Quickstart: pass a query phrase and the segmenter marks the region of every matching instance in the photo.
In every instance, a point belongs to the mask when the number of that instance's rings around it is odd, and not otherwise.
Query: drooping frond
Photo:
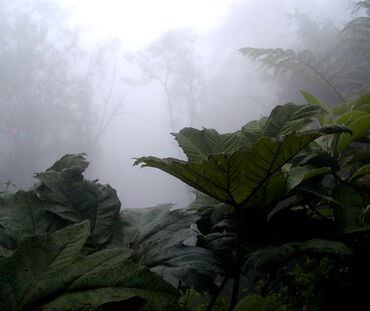
[[[354,19],[348,23],[340,33],[337,38],[338,42],[332,49],[324,53],[317,50],[309,50],[295,51],[291,49],[272,48],[256,48],[246,47],[238,50],[245,56],[255,62],[260,64],[260,69],[271,71],[275,74],[288,74],[291,78],[302,77],[307,81],[318,82],[325,88],[330,90],[335,97],[337,101],[344,102],[355,99],[359,95],[370,91],[370,16],[362,16]],[[359,8],[370,8],[370,0],[358,2],[357,4]]]
[[[370,2],[369,0],[365,0],[363,1],[359,1],[355,3],[356,8],[355,11],[357,11],[361,9],[365,9],[368,16],[369,14],[370,16]]]
[[[337,74],[333,70],[332,64],[334,60],[333,55],[330,54],[321,56],[315,55],[311,50],[305,50],[298,52],[288,48],[287,50],[279,48],[273,49],[267,49],[246,47],[239,50],[243,55],[255,62],[259,63],[261,69],[272,70],[276,74],[281,74],[302,75],[311,80],[317,80],[323,83],[328,88],[342,101],[346,101],[345,97],[336,86],[332,76]]]
[[[361,56],[369,59],[370,51],[370,17],[366,16],[362,16],[364,17],[359,17],[349,22],[341,32],[342,36],[342,45],[345,44],[352,48],[356,52]]]

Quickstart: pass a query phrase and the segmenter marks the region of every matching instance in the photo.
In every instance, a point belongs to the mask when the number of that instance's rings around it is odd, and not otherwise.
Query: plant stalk
[[[237,303],[238,299],[239,290],[240,282],[240,278],[242,262],[241,241],[242,237],[241,232],[241,217],[240,208],[241,207],[238,206],[234,207],[235,211],[236,235],[235,247],[236,257],[236,273],[235,277],[232,291],[232,295],[230,304],[229,311],[233,310]]]
[[[225,277],[223,281],[218,288],[216,293],[215,294],[212,298],[206,310],[207,311],[211,311],[217,300],[222,290],[225,286],[228,280],[228,277]]]

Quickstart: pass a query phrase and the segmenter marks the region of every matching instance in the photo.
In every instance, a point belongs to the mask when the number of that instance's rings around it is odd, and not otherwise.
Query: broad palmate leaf
[[[326,112],[323,108],[317,105],[301,105],[299,106],[294,104],[288,103],[288,104],[276,106],[272,111],[266,123],[264,131],[264,136],[275,137],[282,135],[286,135],[294,131],[298,131],[303,129],[307,125],[313,121],[312,118],[320,115]]]
[[[322,134],[316,133],[308,133],[296,134],[294,133],[277,140],[266,137],[262,138],[248,148],[242,147],[230,154],[212,154],[205,160],[200,163],[187,162],[171,158],[161,159],[154,157],[143,157],[136,160],[135,165],[142,164],[142,166],[146,166],[158,168],[178,178],[187,184],[199,190],[220,201],[233,206],[242,206],[248,203],[261,189],[266,189],[269,185],[270,179],[274,185],[277,180],[281,181],[280,168],[311,142]]]
[[[118,218],[121,205],[115,190],[108,185],[104,185],[86,180],[82,174],[87,167],[88,163],[83,156],[83,154],[65,155],[50,168],[44,172],[36,174],[35,177],[41,181],[41,185],[34,190],[41,201],[52,203],[47,211],[58,216],[71,224],[80,222],[87,219],[91,222],[91,236],[96,249],[109,242],[112,237],[113,231]]]
[[[175,138],[190,162],[199,162],[205,159],[209,154],[225,152],[226,153],[234,151],[239,147],[239,136],[235,133],[219,134],[216,130],[203,128],[202,130],[198,130],[193,128],[184,128],[178,133],[171,133]]]
[[[181,209],[171,210],[172,204],[163,204],[151,208],[129,209],[122,209],[120,230],[113,242],[113,246],[121,246],[130,248],[133,252],[132,258],[137,262],[148,267],[153,271],[171,280],[175,279],[184,285],[192,287],[200,291],[206,290],[211,288],[217,275],[220,270],[218,257],[213,256],[211,252],[203,248],[196,247],[197,233],[191,228],[200,217],[194,213]]]
[[[95,310],[100,306],[110,302],[122,302],[134,297],[140,297],[158,306],[158,310],[172,299],[176,298],[177,292],[172,286],[144,267],[136,264],[129,260],[130,252],[123,249],[114,249],[101,251],[85,257],[80,256],[80,252],[90,232],[90,222],[85,222],[67,227],[54,233],[27,237],[10,257],[1,259],[0,272],[0,309],[12,311],[23,310],[69,310]]]
[[[4,194],[0,195],[0,226],[11,232],[16,241],[23,236],[48,232],[52,232],[63,227],[89,219],[91,226],[91,231],[88,249],[99,250],[110,241],[117,223],[121,204],[114,189],[109,186],[86,180],[82,174],[89,164],[81,153],[76,155],[66,155],[44,172],[34,176],[41,181],[30,190]],[[5,246],[0,239],[0,246]]]
[[[290,103],[278,106],[273,109],[268,118],[264,117],[259,120],[249,122],[238,131],[231,133],[220,134],[216,130],[203,128],[202,130],[191,128],[184,128],[178,133],[171,133],[175,138],[190,162],[200,162],[205,159],[211,154],[226,153],[230,153],[235,151],[241,146],[248,146],[264,136],[273,137],[277,137],[289,134],[295,131],[302,131],[304,127],[312,122],[314,117],[318,117],[322,114],[326,113],[325,109],[317,105],[303,105],[299,106],[294,104]]]

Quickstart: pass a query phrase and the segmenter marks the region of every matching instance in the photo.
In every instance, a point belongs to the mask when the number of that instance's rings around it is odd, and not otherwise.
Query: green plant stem
[[[323,220],[329,220],[318,211],[316,207],[312,205],[308,205],[311,210]]]
[[[213,296],[206,310],[207,311],[211,311],[217,300],[222,290],[225,286],[228,280],[228,276],[227,278],[226,276],[218,288],[216,292]]]
[[[95,249],[95,251],[100,251],[101,249],[98,244],[93,234],[91,232],[90,237],[92,242]]]
[[[184,311],[187,311],[188,310],[188,306],[190,295],[190,289],[187,289],[186,294],[186,299],[184,309]]]
[[[241,247],[242,243],[241,238],[241,216],[240,209],[239,205],[234,207],[235,211],[236,235],[235,247],[236,257],[236,262],[235,277],[233,287],[231,300],[230,304],[229,311],[233,310],[237,303],[238,299],[240,280],[241,269],[242,261]]]

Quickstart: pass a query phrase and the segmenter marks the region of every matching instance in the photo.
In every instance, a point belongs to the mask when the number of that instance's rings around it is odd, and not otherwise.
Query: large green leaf
[[[188,210],[192,211],[192,210],[196,211],[200,210],[204,207],[209,206],[214,206],[220,204],[220,202],[209,196],[197,190],[193,189],[190,191],[194,194],[195,198],[194,199],[187,207]]]
[[[19,191],[15,193],[0,194],[0,225],[11,231],[17,239],[25,235],[52,232],[65,226],[88,219],[91,224],[91,231],[89,248],[96,250],[102,247],[111,240],[119,218],[120,203],[115,190],[108,185],[104,185],[86,180],[82,174],[89,164],[82,154],[64,156],[46,171],[34,176],[41,181],[28,191]]]
[[[211,250],[213,254],[220,258],[222,263],[222,274],[227,274],[231,275],[230,270],[234,271],[234,262],[233,253],[235,246],[235,228],[233,211],[231,206],[217,202],[212,202],[214,199],[209,200],[210,202],[204,202],[203,196],[207,196],[198,192],[201,194],[197,196],[196,202],[191,204],[192,207],[197,206],[196,210],[200,217],[196,224],[199,232],[197,245],[204,248]]]
[[[346,164],[349,165],[351,165],[357,163],[361,163],[363,164],[370,163],[370,150],[363,151],[359,150],[359,151],[353,153],[353,154],[350,161]]]
[[[340,136],[338,143],[338,151],[341,153],[351,142],[360,137],[367,134],[367,133],[370,128],[370,114],[365,114],[367,115],[356,117],[355,117],[353,121],[349,123],[348,124],[347,126],[352,130],[353,134],[352,136],[348,134],[344,133]],[[356,112],[351,112],[354,113]]]
[[[79,154],[67,154],[57,161],[49,168],[45,171],[62,171],[67,168],[77,167],[78,168],[83,172],[87,168],[89,164],[85,159],[86,154],[85,153],[81,153]]]
[[[98,307],[108,302],[119,302],[137,296],[150,300],[154,303],[165,303],[159,300],[173,299],[176,295],[176,290],[170,285],[144,267],[136,265],[129,260],[130,252],[120,249],[105,250],[86,257],[80,257],[80,252],[90,232],[90,225],[88,221],[67,227],[54,233],[28,237],[22,242],[12,256],[2,259],[0,267],[0,309],[5,310],[94,310]]]
[[[312,118],[321,114],[325,113],[325,110],[321,107],[317,105],[303,105],[299,106],[294,104],[288,103],[288,104],[276,106],[272,111],[266,123],[264,133],[265,136],[274,137],[290,134],[294,131],[298,131],[304,129],[302,128],[312,122]]]
[[[91,226],[91,237],[95,246],[99,248],[110,241],[118,218],[121,204],[118,198],[115,190],[108,185],[104,185],[84,179],[82,174],[88,165],[88,163],[80,153],[79,155],[66,155],[45,172],[36,174],[35,177],[41,181],[41,184],[34,190],[41,201],[50,203],[46,210],[50,213],[56,215],[69,223],[78,223],[86,219],[90,220]]]
[[[24,235],[37,234],[49,231],[55,231],[57,227],[55,222],[52,221],[52,218],[49,214],[45,213],[45,209],[49,207],[49,204],[43,203],[32,193],[21,190],[15,193],[8,193],[0,196],[0,225],[16,234]]]
[[[32,235],[47,232],[52,232],[66,225],[60,218],[52,217],[54,216],[46,211],[51,207],[49,203],[38,200],[40,199],[31,191],[24,191],[22,190],[15,193],[8,193],[0,195],[0,247],[2,250],[0,254],[5,255],[10,255],[22,238],[27,235]]]
[[[237,133],[219,134],[216,130],[203,128],[202,130],[198,130],[190,127],[182,129],[179,133],[171,133],[175,138],[190,162],[199,162],[205,159],[209,154],[225,152],[226,153],[234,151],[238,146],[239,138]]]
[[[278,268],[288,264],[288,262],[297,257],[306,254],[312,254],[324,256],[329,254],[334,255],[351,255],[352,251],[347,246],[340,242],[316,239],[315,239],[304,242],[295,242],[287,243],[277,247],[259,250],[250,254],[245,264],[244,269],[247,270],[252,269],[267,272],[276,270]]]
[[[295,131],[302,131],[304,127],[312,122],[314,117],[318,117],[324,114],[326,110],[320,106],[316,105],[302,105],[300,106],[290,103],[283,105],[278,105],[273,109],[268,118],[263,118],[259,120],[252,121],[243,126],[240,132],[241,144],[244,145],[248,145],[255,142],[263,136],[276,137],[289,134]]]
[[[355,172],[351,177],[351,181],[355,180],[361,177],[362,176],[366,175],[370,175],[370,163],[368,163],[362,166],[358,169]]]
[[[0,268],[0,306],[5,310],[22,310],[34,301],[33,296],[43,289],[38,286],[44,282],[44,279],[48,274],[71,264],[77,257],[89,234],[89,223],[85,222],[59,231],[51,235],[32,236],[21,242],[18,248],[12,256],[2,261]],[[47,282],[52,283],[53,280],[49,278]]]
[[[359,193],[353,188],[347,185],[339,184],[336,188],[333,194],[333,198],[337,203],[333,203],[334,213],[334,217],[340,231],[345,232],[349,232],[362,227],[362,217],[365,210],[363,199]]]
[[[269,184],[270,180],[275,181],[274,174],[280,174],[280,168],[311,142],[321,135],[318,133],[304,133],[300,134],[292,134],[282,138],[281,140],[276,140],[266,137],[262,138],[248,148],[242,147],[236,151],[230,154],[212,154],[205,160],[200,163],[186,162],[171,158],[163,159],[152,157],[145,157],[137,159],[135,165],[141,164],[144,166],[156,167],[178,178],[189,185],[203,192],[220,201],[233,206],[239,206],[247,204],[259,190],[265,187]]]
[[[307,102],[311,105],[315,105],[321,107],[325,112],[327,109],[327,108],[325,104],[323,103],[313,95],[310,93],[304,90],[299,90],[299,91],[303,96]],[[323,126],[328,122],[325,120],[329,118],[329,116],[325,116],[327,115],[323,113],[322,115],[318,115],[316,116],[321,126]]]
[[[310,105],[319,106],[323,109],[326,110],[327,108],[325,104],[323,103],[317,98],[312,94],[307,91],[303,90],[299,90],[299,91],[305,99]]]
[[[200,162],[206,159],[209,154],[228,153],[234,152],[240,145],[248,146],[264,136],[273,137],[290,134],[294,131],[298,131],[302,130],[304,126],[312,122],[312,118],[321,115],[327,111],[321,106],[315,105],[304,105],[300,106],[289,103],[284,105],[278,106],[273,109],[268,118],[265,117],[258,120],[251,121],[244,125],[241,130],[234,133],[219,134],[216,130],[203,128],[201,131],[193,128],[184,128],[178,133],[172,133],[187,156],[189,162]]]
[[[131,209],[123,209],[121,213],[121,229],[120,234],[116,238],[113,245],[128,247],[133,250],[133,256],[139,263],[148,267],[153,271],[170,279],[174,278],[183,284],[194,288],[198,290],[203,291],[211,288],[215,278],[220,270],[218,258],[212,255],[212,253],[206,249],[195,246],[197,233],[191,228],[199,218],[195,213],[180,209],[170,211],[172,205],[168,204],[162,204],[151,208]]]
[[[247,146],[255,142],[263,136],[264,136],[264,132],[266,124],[266,122],[268,118],[264,117],[259,120],[254,120],[249,122],[242,127],[240,132],[240,136],[241,144]]]
[[[232,310],[235,311],[285,311],[288,309],[287,308],[274,299],[270,297],[263,297],[256,295],[249,295],[239,302],[239,304]]]
[[[354,104],[354,109],[367,112],[370,113],[369,109],[370,105],[370,93],[368,93],[363,95],[359,98],[358,98]]]
[[[351,129],[343,125],[340,125],[337,124],[333,125],[324,126],[319,130],[323,133],[328,134],[347,133],[353,136],[353,133]]]
[[[292,189],[301,183],[308,179],[328,173],[329,171],[330,173],[330,168],[328,167],[315,168],[314,166],[306,165],[305,166],[301,166],[295,167],[290,170],[288,174],[287,184],[288,186],[288,190]]]
[[[331,170],[335,172],[339,171],[340,167],[338,161],[331,154],[327,152],[320,151],[318,152],[311,152],[304,158],[302,160],[301,164],[315,167],[316,168],[330,167]]]
[[[359,111],[350,111],[343,113],[336,121],[337,124],[348,126],[351,123],[357,119],[368,115],[367,113]]]

